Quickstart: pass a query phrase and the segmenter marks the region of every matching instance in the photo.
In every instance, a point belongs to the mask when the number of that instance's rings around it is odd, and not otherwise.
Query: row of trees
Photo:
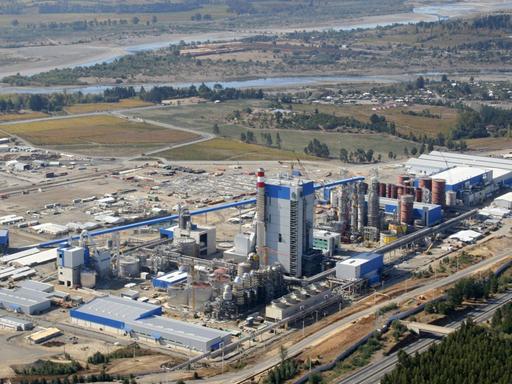
[[[115,381],[124,384],[136,384],[136,379],[132,376],[129,377],[120,375],[114,375],[108,374],[103,370],[99,374],[85,375],[79,375],[75,374],[71,377],[71,381],[68,377],[62,378],[54,378],[48,381],[45,377],[37,378],[32,380],[22,379],[16,382],[20,384],[67,384],[90,383],[113,382]]]
[[[487,299],[492,294],[498,292],[499,285],[498,278],[492,274],[484,279],[466,278],[459,281],[451,288],[446,291],[446,299],[443,299],[428,303],[425,307],[425,311],[429,313],[433,313],[448,314],[452,312],[461,305],[464,300],[473,299],[473,300],[482,299]]]
[[[329,148],[326,143],[321,143],[318,139],[314,138],[314,139],[310,141],[306,147],[304,148],[304,152],[309,155],[312,155],[318,157],[324,158],[328,158],[330,157],[330,153]]]
[[[138,93],[133,86],[107,88],[103,93],[94,95],[90,94],[85,95],[80,92],[71,94],[63,93],[41,94],[23,94],[0,96],[0,113],[18,112],[23,109],[29,109],[33,111],[40,111],[51,112],[60,111],[66,106],[83,103],[113,102],[117,102],[123,99],[138,97],[145,101],[158,103],[165,99],[170,99],[190,97],[201,97],[210,100],[257,99],[261,99],[265,96],[262,90],[252,90],[254,89],[243,90],[232,88],[223,88],[220,84],[210,88],[203,84],[198,87],[192,86],[185,88],[163,87],[155,87],[148,91],[142,87]]]

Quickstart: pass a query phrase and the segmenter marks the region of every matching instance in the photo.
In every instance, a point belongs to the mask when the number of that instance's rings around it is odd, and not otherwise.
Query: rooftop
[[[125,298],[113,296],[105,296],[103,297],[98,297],[78,308],[75,311],[91,315],[99,316],[121,321],[136,320],[161,307],[158,306]]]
[[[508,201],[508,202],[512,201],[512,192],[508,192],[508,193],[502,195],[496,198],[495,200],[501,200]]]
[[[22,288],[14,289],[8,289],[0,288],[0,301],[5,300],[13,301],[21,305],[25,305],[29,306],[49,301],[48,294],[36,291],[29,289]]]
[[[168,283],[176,283],[187,279],[188,274],[189,273],[178,270],[172,272],[159,277],[155,278],[155,280],[162,281]]]
[[[210,328],[205,327],[188,322],[180,321],[160,316],[154,316],[138,320],[135,323],[143,326],[147,329],[157,333],[171,333],[175,335],[181,335],[203,341],[207,342],[216,338],[222,338],[230,335],[230,333]]]
[[[474,177],[481,176],[487,172],[485,169],[473,167],[461,166],[451,168],[436,174],[432,175],[432,178],[439,179],[444,179],[448,185],[453,185],[461,183],[466,181]]]

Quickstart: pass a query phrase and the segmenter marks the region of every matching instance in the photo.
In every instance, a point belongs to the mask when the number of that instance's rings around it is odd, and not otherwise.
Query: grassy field
[[[98,103],[76,104],[69,106],[64,108],[65,112],[72,114],[85,113],[106,111],[124,109],[132,108],[141,107],[152,105],[152,103],[146,102],[139,99],[123,99],[116,103]]]
[[[0,114],[0,122],[8,122],[13,121],[26,120],[38,118],[43,118],[48,116],[48,115],[42,112],[34,112],[30,111],[26,113],[16,113]]]
[[[306,160],[316,159],[306,155],[302,152],[295,152],[265,147],[260,145],[248,144],[235,140],[223,138],[216,138],[211,140],[183,147],[173,149],[155,154],[155,156],[163,157],[170,160],[204,160],[219,161],[228,160],[232,161],[257,160],[296,160],[298,158]]]
[[[469,149],[474,150],[490,151],[501,150],[512,150],[512,138],[500,137],[502,138],[495,138],[489,137],[485,138],[472,139],[466,140],[468,145]]]
[[[260,101],[236,101],[217,104],[212,103],[173,107],[163,109],[138,112],[132,115],[168,123],[175,125],[212,133],[214,123],[218,123],[220,128],[220,136],[231,139],[239,140],[242,132],[252,131],[259,143],[263,143],[261,133],[270,133],[275,143],[276,133],[279,132],[282,141],[281,147],[286,150],[301,153],[311,140],[315,138],[329,145],[331,156],[338,157],[340,149],[344,148],[350,151],[360,148],[367,150],[372,149],[386,158],[389,151],[402,155],[405,147],[411,148],[418,145],[409,141],[400,139],[391,135],[371,133],[334,133],[315,131],[303,131],[268,129],[249,128],[240,124],[225,123],[225,116],[235,110],[242,110],[247,107],[254,108],[265,104]]]
[[[0,130],[13,135],[17,135],[35,145],[66,149],[75,149],[81,152],[86,152],[90,149],[102,148],[109,154],[112,148],[121,149],[125,148],[139,151],[171,144],[186,142],[198,137],[191,133],[157,127],[144,123],[129,121],[111,116],[87,116],[64,119],[7,125],[0,127]]]
[[[352,116],[361,121],[369,121],[371,114],[376,114],[385,116],[387,120],[395,123],[398,132],[405,134],[412,133],[417,136],[421,136],[425,135],[434,137],[439,133],[447,134],[451,128],[455,126],[457,119],[457,111],[451,108],[436,106],[414,105],[406,107],[402,107],[374,110],[375,105],[298,105],[293,109],[311,111],[316,108],[322,112],[333,113],[340,115]],[[410,111],[420,113],[425,110],[429,110],[432,115],[438,115],[442,118],[436,118],[421,116],[414,116],[406,113]]]

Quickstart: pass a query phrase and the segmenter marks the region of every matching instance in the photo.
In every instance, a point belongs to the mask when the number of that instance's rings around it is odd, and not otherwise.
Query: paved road
[[[385,374],[393,370],[398,360],[396,352],[374,363],[359,370],[351,375],[340,380],[337,384],[369,384],[378,383],[383,378]],[[468,313],[467,317],[471,316],[477,322],[482,322],[491,318],[497,308],[512,300],[512,291],[499,296],[487,305],[473,309]],[[404,348],[404,351],[413,356],[416,352],[420,353],[428,349],[432,344],[440,342],[443,339],[428,339],[422,338]],[[457,328],[461,326],[463,320],[449,322],[446,327]]]
[[[357,320],[365,316],[373,314],[379,309],[392,303],[396,303],[403,302],[421,295],[431,290],[439,288],[453,283],[458,280],[486,268],[511,256],[510,250],[501,253],[449,276],[432,282],[428,284],[403,294],[391,300],[381,303],[339,320],[325,327],[288,348],[288,356],[291,357],[301,353],[301,352],[317,343],[319,339],[327,337],[331,334],[335,334],[338,330],[352,322]],[[242,370],[228,373],[207,379],[203,379],[202,383],[216,384],[233,383],[243,383],[250,380],[254,376],[271,368],[280,362],[280,357],[276,355],[259,362]],[[164,373],[162,374],[149,375],[139,380],[141,382],[164,382],[172,379],[174,375]]]

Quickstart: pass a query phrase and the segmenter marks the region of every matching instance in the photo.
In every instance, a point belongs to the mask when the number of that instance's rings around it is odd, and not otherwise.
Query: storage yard
[[[484,260],[497,252],[494,240],[508,244],[510,227],[512,160],[436,152],[377,170],[370,166],[353,167],[352,174],[330,163],[274,162],[168,163],[161,161],[125,162],[79,156],[68,156],[22,149],[28,160],[11,151],[5,161],[0,224],[0,326],[3,332],[25,335],[12,346],[42,354],[53,343],[67,345],[75,358],[83,362],[96,351],[115,350],[135,342],[158,356],[159,366],[147,371],[140,366],[136,373],[155,374],[163,369],[172,374],[184,361],[211,366],[210,374],[244,356],[254,359],[259,348],[278,346],[287,335],[300,338],[296,330],[314,328],[323,319],[339,319],[352,305],[383,289],[391,295],[404,291],[397,285],[430,268],[439,268],[439,258],[476,246],[473,257],[461,260],[462,266]],[[87,351],[72,349],[74,344],[89,345]],[[446,269],[439,276],[447,276],[451,269]]]

